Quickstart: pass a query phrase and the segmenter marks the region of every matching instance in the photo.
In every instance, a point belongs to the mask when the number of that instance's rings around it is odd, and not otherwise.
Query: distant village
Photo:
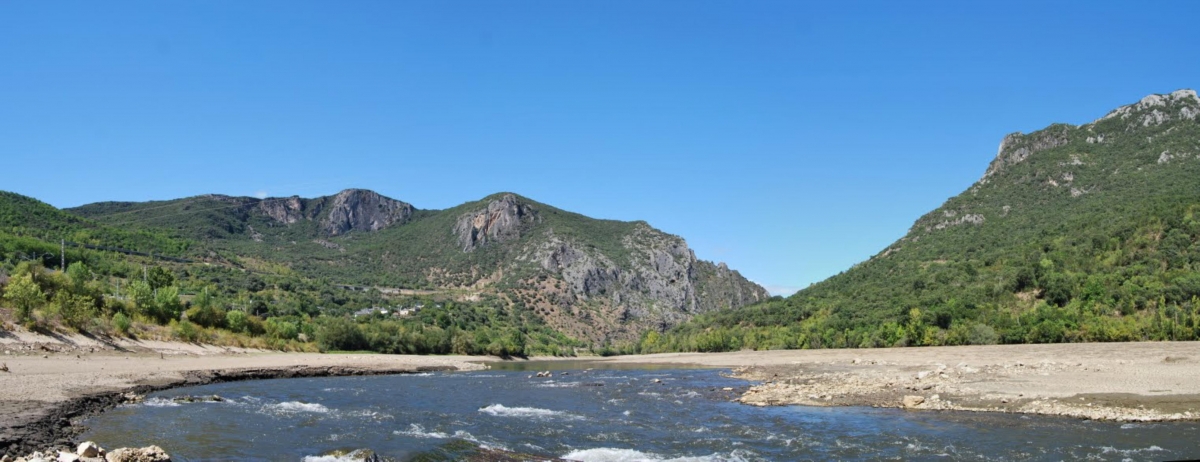
[[[411,306],[377,307],[364,308],[354,312],[353,315],[355,318],[363,316],[368,316],[378,314],[383,316],[402,317],[410,316],[420,312],[426,306],[422,303],[417,303]],[[441,308],[442,304],[435,304],[436,307]]]

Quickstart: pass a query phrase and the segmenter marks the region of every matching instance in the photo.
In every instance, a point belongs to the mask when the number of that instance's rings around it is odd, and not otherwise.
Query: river
[[[383,376],[261,380],[174,389],[150,394],[142,404],[124,405],[87,420],[85,438],[107,447],[161,445],[177,460],[282,460],[333,461],[335,453],[367,448],[388,460],[454,459],[461,449],[482,447],[544,457],[588,461],[655,461],[944,460],[1162,460],[1200,457],[1200,423],[1129,424],[1017,415],[956,412],[908,412],[896,409],[791,407],[758,408],[730,402],[749,384],[722,375],[723,370],[600,365],[586,362],[554,362],[542,364],[518,363],[486,371]],[[176,397],[218,394],[222,401],[176,402]],[[551,378],[531,378],[534,369],[555,369]]]

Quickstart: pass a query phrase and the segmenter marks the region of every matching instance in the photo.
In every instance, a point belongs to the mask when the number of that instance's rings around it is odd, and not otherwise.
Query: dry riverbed
[[[731,368],[735,377],[760,382],[744,391],[738,401],[759,406],[786,405],[895,407],[924,410],[962,410],[1057,415],[1099,420],[1144,421],[1200,420],[1200,342],[1144,342],[1125,343],[983,346],[669,354],[614,358],[608,361],[669,364],[691,364]]]

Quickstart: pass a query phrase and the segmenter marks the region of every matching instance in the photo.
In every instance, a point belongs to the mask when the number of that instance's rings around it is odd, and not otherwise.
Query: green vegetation
[[[191,246],[190,241],[171,237],[167,232],[151,229],[140,229],[132,231],[104,225],[57,209],[49,205],[28,197],[0,190],[0,255],[23,254],[31,258],[40,258],[45,255],[59,256],[60,240],[66,240],[75,243],[109,246],[162,255],[183,255]]]
[[[373,233],[352,233],[346,236],[320,238],[316,223],[325,216],[320,214],[285,225],[258,211],[261,204],[282,200],[202,196],[175,200],[139,203],[98,203],[70,209],[71,213],[115,227],[151,230],[156,233],[170,233],[192,243],[189,256],[202,257],[238,268],[267,273],[291,274],[355,285],[433,289],[474,284],[478,270],[496,268],[512,263],[520,248],[509,246],[487,246],[465,253],[451,231],[462,215],[480,210],[507,193],[501,193],[444,210],[416,210],[410,222]],[[552,236],[584,243],[590,248],[598,249],[618,264],[626,264],[629,256],[622,242],[640,223],[592,219],[518,196],[518,200],[537,211],[538,220],[520,226],[526,244],[535,244]],[[537,271],[534,267],[517,267],[508,278],[510,284]],[[310,210],[328,198],[306,199]]]
[[[559,276],[529,256],[539,248],[556,248],[566,243],[625,268],[633,267],[633,244],[663,248],[674,244],[678,238],[657,232],[644,223],[593,219],[503,192],[445,210],[415,210],[405,223],[374,231],[352,231],[335,237],[323,234],[325,220],[331,219],[330,197],[310,199],[263,199],[204,196],[148,203],[100,203],[74,208],[71,212],[109,226],[166,233],[194,243],[183,257],[195,260],[198,264],[176,265],[182,293],[187,296],[208,286],[214,297],[225,300],[251,315],[262,318],[288,316],[343,316],[361,308],[393,304],[395,296],[338,290],[340,286],[401,288],[439,294],[442,301],[458,299],[457,310],[475,309],[475,303],[461,303],[463,292],[485,280],[483,292],[495,296],[482,307],[488,320],[447,333],[405,327],[385,336],[377,335],[361,341],[353,335],[337,336],[338,340],[317,342],[327,348],[370,348],[378,351],[495,352],[511,355],[526,349],[542,354],[566,354],[580,345],[546,326],[542,316],[549,317],[567,304],[584,304],[562,280],[552,284],[561,293],[538,297],[548,276]],[[455,228],[463,218],[485,211],[498,202],[516,209],[520,218],[506,220],[506,235],[520,237],[501,242],[494,240],[466,251]],[[219,323],[207,319],[196,324],[256,333],[254,325],[243,327],[241,318]],[[734,286],[715,286],[703,293],[718,299],[736,291]],[[698,265],[699,279],[734,278],[707,269],[714,265]],[[457,342],[427,343],[424,339],[439,339],[446,335],[463,337]],[[613,326],[589,317],[585,320],[601,331]],[[726,307],[732,303],[703,300],[705,308]],[[157,314],[145,313],[164,323],[173,313],[169,311]],[[592,312],[600,309],[596,294],[588,294]],[[603,333],[589,337],[603,349]],[[152,282],[162,273],[148,275],[152,287],[170,284]],[[470,340],[458,330],[483,333]],[[193,320],[213,313],[188,313]],[[400,347],[393,338],[406,338],[409,343]],[[731,284],[753,285],[742,279]],[[510,331],[521,331],[521,342]]]
[[[458,271],[469,271],[484,261],[491,264],[506,256],[501,252],[465,253],[433,226],[452,226],[457,216],[486,202],[468,204],[445,213],[418,211],[418,217],[432,218],[419,226],[381,237],[364,233],[343,244],[354,246],[356,251],[342,261],[342,251],[312,243],[316,225],[304,223],[284,228],[248,211],[258,200],[210,196],[146,204],[106,203],[84,207],[85,215],[96,216],[106,223],[63,212],[43,203],[11,193],[0,193],[0,283],[5,279],[0,306],[14,307],[14,319],[30,328],[131,336],[152,335],[188,341],[300,350],[367,350],[387,353],[533,355],[572,355],[582,344],[551,329],[537,315],[498,296],[472,302],[452,302],[452,296],[384,296],[376,291],[352,291],[338,288],[335,283],[415,283],[428,268],[399,269],[388,273],[347,268],[379,266],[374,254],[400,240],[415,239],[409,253],[393,252],[392,259],[442,259]],[[351,313],[368,307],[428,306],[407,317],[372,315],[352,317]],[[299,249],[265,246],[241,233],[251,228],[266,230],[265,240],[305,242]],[[133,254],[66,246],[54,241],[64,235],[71,242],[141,252]],[[190,264],[165,262],[149,255],[169,255],[207,260]],[[66,271],[57,268],[63,259],[70,263]],[[587,219],[571,213],[567,221]]]
[[[202,283],[193,276],[177,280],[165,267],[155,267],[146,273],[161,275],[156,280],[99,278],[83,263],[73,262],[66,273],[48,271],[37,263],[23,262],[12,267],[1,298],[5,305],[13,307],[16,320],[35,330],[45,331],[66,329],[93,334],[137,336],[156,332],[181,341],[225,344],[292,350],[362,350],[401,354],[490,354],[504,356],[549,355],[574,355],[574,348],[584,346],[544,325],[533,313],[508,307],[502,300],[493,297],[474,303],[443,302],[432,298],[404,297],[390,302],[428,307],[404,318],[386,314],[382,308],[354,318],[345,314],[355,307],[372,306],[385,300],[377,293],[361,294],[341,290],[310,293],[299,284],[286,291],[267,288],[266,284],[252,284],[258,291],[223,292],[206,285],[185,299],[180,290]],[[327,313],[307,313],[301,307],[313,304],[309,297],[319,297],[336,305]],[[158,285],[168,280],[173,285]]]
[[[4,299],[17,309],[17,319],[22,322],[28,322],[32,317],[33,309],[40,306],[45,300],[45,296],[41,289],[32,279],[32,275],[26,272],[23,274],[18,274],[10,279],[9,283],[6,287],[4,295]]]
[[[495,296],[471,303],[454,303],[442,297],[385,297],[377,291],[344,291],[327,280],[296,273],[283,266],[256,271],[218,259],[213,263],[176,264],[143,256],[74,247],[65,248],[49,239],[63,232],[84,243],[110,247],[115,242],[147,255],[171,252],[181,256],[197,256],[184,251],[197,248],[165,231],[128,232],[64,213],[48,205],[14,194],[0,194],[0,223],[25,223],[0,229],[0,283],[7,279],[0,296],[0,305],[13,308],[13,320],[37,331],[67,330],[93,334],[167,337],[187,341],[298,350],[367,350],[391,353],[442,353],[514,355],[572,355],[581,344],[547,327],[540,318]],[[367,307],[401,305],[430,307],[404,319],[377,314],[352,318],[350,313]],[[64,258],[69,263],[66,272],[56,268]]]
[[[1200,124],[1185,115],[1200,105],[1192,99],[1157,108],[1173,117],[1165,124],[1143,123],[1143,113],[1135,111],[1128,119],[1117,117],[1078,127],[1059,125],[1012,139],[993,167],[997,171],[916,222],[908,235],[871,259],[785,299],[776,297],[766,303],[704,315],[663,335],[649,333],[629,349],[643,352],[977,344],[1200,339],[1200,180]],[[1033,153],[1014,163],[1014,154],[1026,147]]]

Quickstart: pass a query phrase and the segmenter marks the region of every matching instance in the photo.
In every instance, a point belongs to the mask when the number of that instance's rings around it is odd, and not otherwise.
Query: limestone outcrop
[[[522,224],[538,220],[537,211],[533,207],[518,200],[514,194],[504,194],[499,198],[490,202],[484,209],[462,215],[458,219],[454,228],[454,232],[463,251],[468,252],[488,244],[502,242],[520,237]]]
[[[330,198],[327,207],[328,213],[322,221],[320,227],[322,234],[329,236],[337,236],[353,231],[374,232],[398,223],[405,223],[414,213],[413,206],[404,202],[388,198],[372,191],[359,189],[347,189]]]

